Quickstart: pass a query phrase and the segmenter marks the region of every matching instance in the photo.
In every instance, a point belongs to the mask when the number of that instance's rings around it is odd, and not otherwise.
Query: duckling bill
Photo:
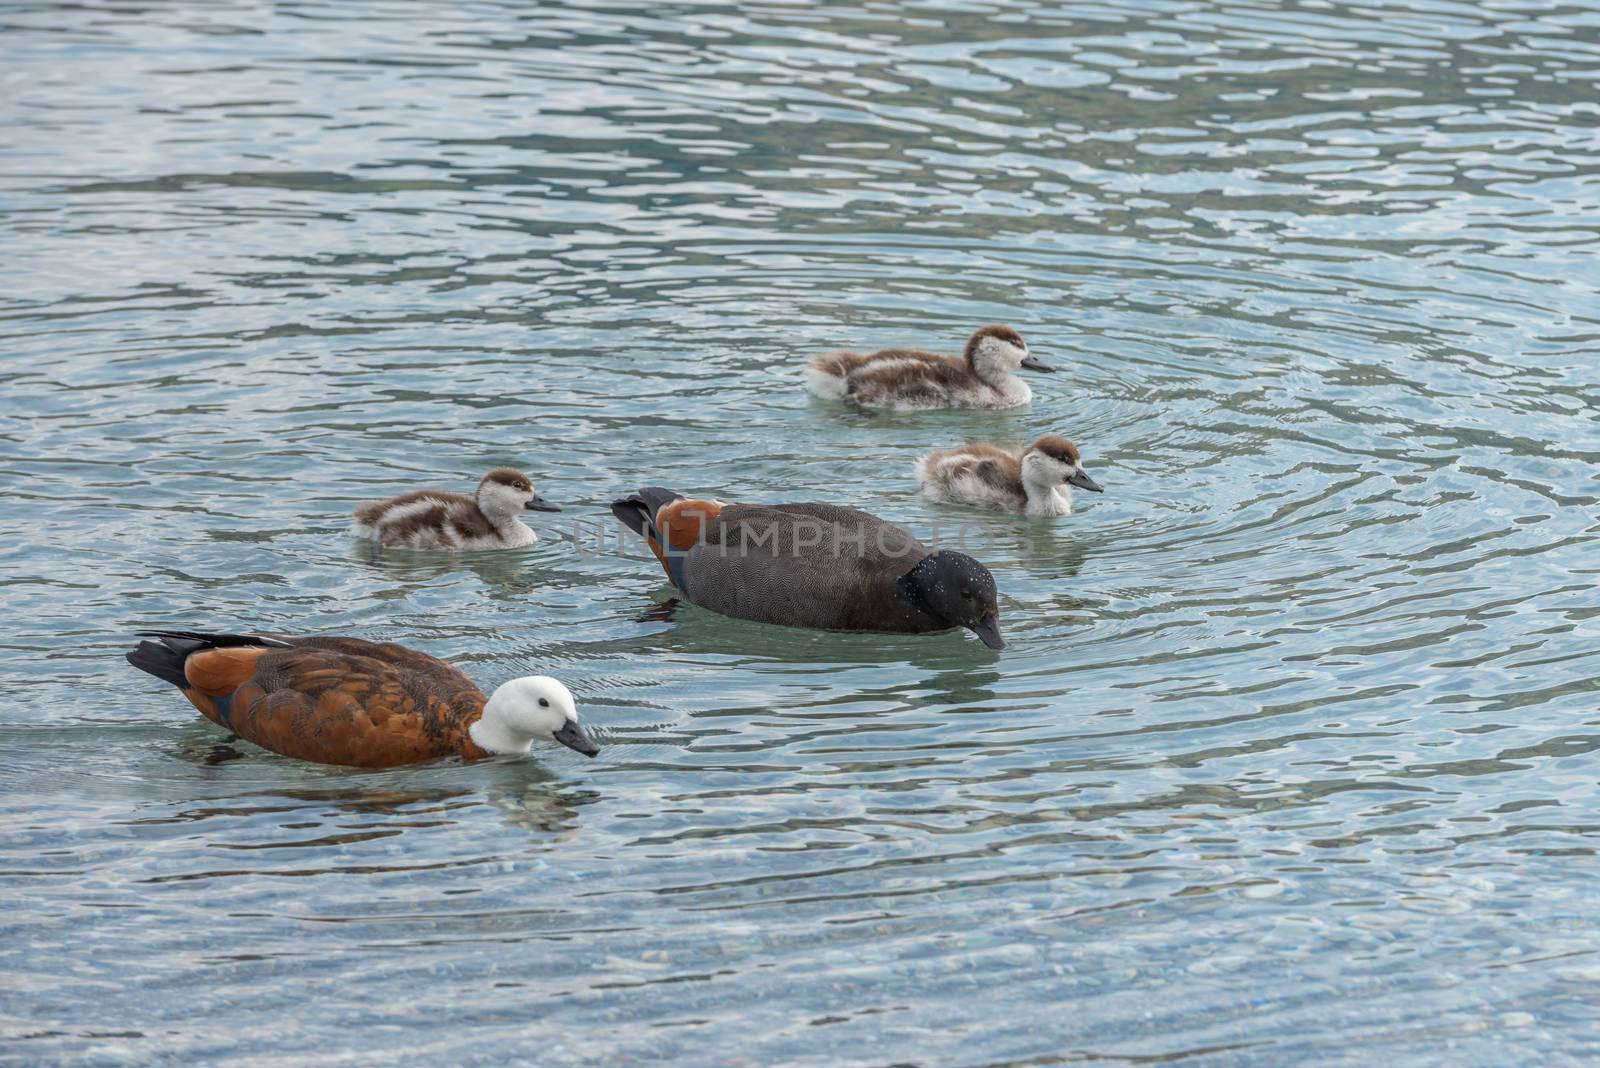
[[[613,514],[647,542],[682,600],[733,618],[820,630],[925,633],[965,627],[992,649],[1003,649],[996,589],[991,572],[975,558],[953,550],[931,552],[903,528],[864,511],[825,503],[748,504],[689,498],[662,487],[645,487],[612,503]]]

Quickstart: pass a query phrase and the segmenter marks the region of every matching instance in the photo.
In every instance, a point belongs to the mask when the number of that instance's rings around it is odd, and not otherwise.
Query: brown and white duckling
[[[557,512],[561,509],[538,494],[528,476],[513,468],[496,468],[482,477],[474,496],[438,490],[413,491],[386,500],[365,502],[355,509],[354,536],[372,539],[384,547],[415,549],[471,550],[526,547],[535,543],[538,536],[518,518],[526,510]]]
[[[833,400],[849,399],[865,406],[913,410],[948,408],[1000,409],[1030,403],[1031,387],[1014,373],[1021,368],[1049,373],[1055,369],[1030,355],[1026,342],[1014,328],[1002,325],[985,325],[972,334],[960,359],[915,349],[888,348],[867,355],[844,349],[815,358],[805,372],[808,391],[821,398]]]
[[[1008,449],[985,443],[973,443],[927,454],[917,462],[916,473],[924,494],[938,502],[978,506],[993,510],[1043,517],[1068,515],[1072,512],[1071,486],[1102,493],[1104,489],[1084,471],[1078,449],[1073,443],[1056,435],[1044,435],[1025,449]]]

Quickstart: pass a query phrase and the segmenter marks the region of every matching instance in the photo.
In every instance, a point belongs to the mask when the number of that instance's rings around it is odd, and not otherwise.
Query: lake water
[[[1599,1056],[1600,481],[1600,8],[1593,3],[1273,2],[459,5],[306,2],[6,7],[0,32],[0,612],[0,822],[0,1057],[8,1063],[986,1066],[1106,1062],[1580,1064]],[[974,516],[915,495],[913,458],[971,436],[1023,442],[1044,431],[1073,437],[1106,490],[1064,521],[984,518],[1010,648],[996,656],[962,632],[915,638],[790,632],[657,605],[670,594],[653,562],[594,547],[612,496],[648,482],[727,499],[846,501],[926,532]],[[607,747],[596,761],[544,747],[530,760],[377,772],[314,767],[238,745],[120,657],[135,629],[158,624],[391,638],[458,661],[484,685],[546,670],[566,680]],[[984,321],[1011,322],[1061,374],[1034,377],[1031,409],[871,416],[806,397],[798,371],[814,351],[910,342],[952,351]],[[370,560],[345,531],[355,502],[420,484],[466,488],[496,464],[520,464],[564,510],[530,551]]]

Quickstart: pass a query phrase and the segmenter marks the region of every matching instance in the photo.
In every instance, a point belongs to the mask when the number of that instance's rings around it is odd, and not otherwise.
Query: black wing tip
[[[268,636],[213,632],[202,632],[164,629],[135,632],[135,636],[143,638],[174,639],[199,643],[205,646],[215,647],[262,646],[273,648],[294,648],[292,643]]]
[[[126,661],[135,668],[172,685],[184,688],[189,685],[183,671],[183,654],[164,644],[142,640],[136,648],[124,654]]]
[[[672,501],[682,499],[684,495],[668,488],[656,486],[646,486],[611,503],[612,514],[636,533],[643,534],[645,525],[653,523],[656,515],[663,506]]]

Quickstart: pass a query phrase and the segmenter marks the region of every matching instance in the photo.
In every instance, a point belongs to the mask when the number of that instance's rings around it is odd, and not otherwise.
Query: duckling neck
[[[988,385],[1003,392],[1009,384],[1018,380],[1005,360],[990,353],[981,346],[971,355],[970,366],[975,376]]]
[[[492,527],[502,534],[515,534],[531,533],[531,529],[522,522],[520,512],[501,512],[484,507],[483,503],[480,499],[477,503],[480,512]]]
[[[1071,490],[1067,485],[1043,482],[1025,478],[1023,483],[1026,500],[1026,514],[1033,516],[1054,516],[1071,514]]]
[[[528,537],[533,535],[532,528],[528,526],[517,515],[513,515],[500,518],[489,516],[490,520],[498,531],[504,535],[509,535],[519,537]]]

